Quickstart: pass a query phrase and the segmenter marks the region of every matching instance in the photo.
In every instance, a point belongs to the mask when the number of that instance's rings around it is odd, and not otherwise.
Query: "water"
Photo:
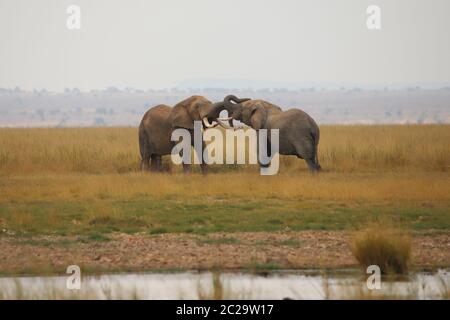
[[[360,275],[350,274],[343,274],[331,276],[325,276],[308,272],[276,272],[266,275],[259,275],[244,273],[223,273],[219,274],[190,272],[179,273],[121,274],[82,277],[81,290],[69,290],[66,286],[67,277],[6,277],[0,278],[0,298],[5,299],[211,299],[215,296],[227,299],[347,299],[378,298],[411,299],[436,299],[449,298],[450,282],[450,273],[441,270],[433,274],[418,273],[401,280],[391,281],[381,280],[381,290],[367,290],[366,282]]]

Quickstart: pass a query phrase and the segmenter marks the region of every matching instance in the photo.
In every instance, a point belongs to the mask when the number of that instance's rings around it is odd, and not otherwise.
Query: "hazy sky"
[[[147,88],[172,87],[189,79],[246,79],[263,85],[269,83],[298,85],[311,83],[372,85],[413,84],[450,84],[450,0],[444,0],[303,0],[52,0],[0,0],[0,87],[43,88],[60,91],[65,87],[77,87],[84,90],[104,88],[108,86]],[[382,30],[371,31],[366,28],[366,9],[371,3],[381,7]],[[67,8],[71,3],[81,7],[81,30],[68,30],[66,26]]]

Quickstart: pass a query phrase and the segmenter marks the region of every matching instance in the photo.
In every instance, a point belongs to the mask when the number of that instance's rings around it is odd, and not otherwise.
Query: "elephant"
[[[224,100],[223,106],[217,106],[226,109],[230,119],[238,120],[256,130],[265,129],[279,129],[279,154],[286,155],[294,155],[301,159],[305,160],[310,170],[314,172],[322,170],[318,160],[318,146],[320,135],[320,131],[318,126],[314,120],[306,113],[299,109],[290,109],[284,112],[280,107],[263,100],[250,100],[246,99],[242,100],[233,95],[229,95]],[[268,149],[270,153],[270,134],[268,134]],[[211,120],[216,120],[221,121],[217,117]],[[232,126],[232,120],[228,121]]]
[[[191,134],[191,144],[193,144],[194,121],[202,121],[204,130],[222,123],[211,119],[217,119],[224,102],[213,103],[207,99],[201,96],[191,96],[172,107],[165,105],[158,105],[149,109],[144,115],[139,126],[139,145],[141,157],[141,170],[146,171],[150,169],[153,171],[161,171],[162,165],[162,156],[170,154],[176,142],[170,140],[173,130],[180,128],[188,129]],[[202,162],[201,167],[202,173],[207,173],[207,168],[206,163]],[[190,164],[183,164],[184,172],[190,172]],[[205,143],[202,138],[202,154],[205,147]],[[199,158],[203,155],[198,154]]]

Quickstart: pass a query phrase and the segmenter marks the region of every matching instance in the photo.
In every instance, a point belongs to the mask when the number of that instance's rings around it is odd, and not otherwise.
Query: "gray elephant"
[[[295,155],[299,158],[304,159],[311,171],[319,171],[321,167],[318,161],[318,156],[317,151],[320,134],[319,128],[315,121],[306,113],[299,109],[291,109],[284,111],[279,107],[266,101],[260,100],[255,100],[239,99],[232,95],[225,97],[223,108],[227,110],[230,118],[240,121],[256,130],[263,129],[279,129],[279,153],[283,155]],[[268,150],[270,153],[270,134],[268,134]],[[232,125],[231,119],[229,124]]]
[[[139,143],[141,158],[141,170],[148,170],[150,161],[150,169],[159,171],[162,167],[161,156],[170,154],[176,142],[171,141],[172,131],[178,128],[183,128],[189,130],[191,134],[191,142],[193,145],[194,129],[194,121],[202,121],[204,129],[216,126],[221,122],[211,120],[219,118],[219,113],[224,107],[224,102],[213,103],[207,99],[201,96],[191,96],[172,107],[165,105],[158,105],[148,110],[144,115],[139,126]],[[203,173],[207,173],[207,167],[204,161],[201,165],[201,169]],[[190,164],[183,164],[185,172],[190,171]],[[205,143],[202,139],[202,154],[205,147]],[[198,154],[199,159],[202,156]]]

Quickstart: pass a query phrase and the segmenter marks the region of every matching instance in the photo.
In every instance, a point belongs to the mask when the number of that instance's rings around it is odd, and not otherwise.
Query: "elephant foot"
[[[192,172],[192,169],[190,165],[184,164],[183,165],[183,172],[186,174],[188,174]]]
[[[149,166],[144,164],[141,164],[140,168],[141,172],[148,172],[149,170]]]
[[[308,162],[307,163],[308,167],[311,172],[316,173],[320,171],[321,169],[321,168],[320,164],[317,163],[313,160],[308,159],[304,161]]]
[[[270,167],[270,163],[266,164],[259,163],[259,166],[262,168],[269,168]]]

